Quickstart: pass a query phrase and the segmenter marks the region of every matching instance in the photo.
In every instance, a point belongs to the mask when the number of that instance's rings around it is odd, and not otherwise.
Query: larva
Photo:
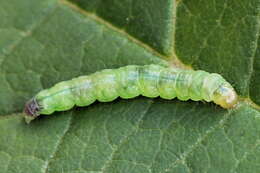
[[[199,70],[198,71],[177,69],[164,67],[157,65],[146,65],[144,66],[131,65],[115,69],[107,69],[85,76],[81,76],[68,81],[61,82],[48,89],[42,90],[34,97],[26,103],[24,111],[26,114],[26,119],[28,122],[41,114],[51,114],[55,111],[63,111],[71,109],[74,105],[79,106],[87,106],[97,100],[101,102],[107,102],[112,101],[118,97],[125,99],[133,98],[142,95],[147,97],[154,98],[159,96],[165,99],[173,99],[176,97],[180,100],[184,101],[190,99],[195,101],[204,100],[208,102],[212,101],[224,108],[232,108],[237,102],[237,95],[233,87],[220,75],[215,73],[211,73]]]

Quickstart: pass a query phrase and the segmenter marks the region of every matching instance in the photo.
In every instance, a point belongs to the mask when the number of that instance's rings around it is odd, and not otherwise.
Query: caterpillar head
[[[35,98],[32,98],[32,99],[28,101],[25,105],[24,111],[25,115],[24,118],[25,116],[25,121],[28,123],[34,119],[41,114],[39,114],[40,108]]]
[[[238,97],[234,89],[230,84],[226,83],[222,85],[213,93],[213,101],[217,104],[224,108],[232,108],[236,105],[238,101]]]

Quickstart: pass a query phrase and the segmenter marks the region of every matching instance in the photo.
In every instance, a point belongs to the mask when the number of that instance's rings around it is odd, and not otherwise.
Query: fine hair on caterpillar
[[[133,98],[142,95],[147,97],[154,98],[159,96],[164,99],[172,99],[177,98],[180,100],[185,101],[190,99],[195,101],[204,100],[208,102],[212,101],[224,108],[231,108],[235,106],[238,100],[237,95],[234,89],[221,75],[214,73],[210,73],[200,70],[196,71],[192,70],[186,70],[160,66],[151,64],[142,66],[134,65],[125,66],[117,69],[105,69],[89,75],[76,78],[58,83],[52,87],[41,91],[37,94],[29,101],[26,104],[24,109],[26,121],[29,122],[41,114],[51,114],[55,111],[63,111],[71,109],[74,106],[87,106],[97,100],[101,102],[107,102],[112,101],[118,97],[125,99]]]

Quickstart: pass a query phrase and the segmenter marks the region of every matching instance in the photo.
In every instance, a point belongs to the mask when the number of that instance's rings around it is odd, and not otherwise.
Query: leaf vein
[[[178,159],[175,161],[167,168],[163,171],[162,171],[159,173],[165,172],[169,172],[171,168],[174,168],[179,162],[183,162],[184,163],[186,159],[189,155],[190,154],[202,143],[204,139],[205,139],[211,134],[218,128],[224,125],[228,119],[232,111],[230,111],[224,115],[223,119],[219,121],[219,123],[205,132],[205,134],[198,138],[198,139],[194,144],[190,145],[190,146],[187,151],[182,153],[180,159]]]
[[[31,28],[24,32],[23,31],[23,36],[22,34],[21,38],[17,39],[10,47],[11,47],[8,52],[5,53],[0,61],[0,65],[1,67],[3,60],[4,62],[5,57],[12,53],[20,43],[22,43],[23,40],[32,35],[33,32],[42,25],[45,21],[49,19],[49,17],[57,8],[57,6],[55,6],[51,8],[53,8],[53,9],[49,11],[46,15],[41,18],[42,19],[38,21],[34,24],[33,24]]]
[[[63,142],[63,140],[65,136],[69,130],[71,126],[73,120],[73,116],[71,114],[70,117],[68,119],[67,125],[64,129],[63,132],[58,140],[51,155],[50,155],[49,159],[46,160],[44,166],[43,165],[42,171],[43,173],[47,173],[49,166],[50,163],[56,155],[59,148]]]
[[[144,117],[151,107],[151,106],[153,102],[149,102],[149,104],[145,111],[143,112],[138,121],[134,130],[122,139],[116,147],[114,147],[114,148],[104,165],[101,169],[101,171],[102,173],[105,172],[106,169],[110,166],[113,161],[113,158],[116,153],[120,148],[123,144],[127,142],[130,136],[131,136],[137,132],[142,121]]]
[[[162,60],[166,60],[169,59],[152,48],[148,45],[135,38],[126,32],[122,29],[116,27],[112,24],[106,21],[95,14],[82,9],[70,2],[66,0],[59,0],[60,4],[64,5],[68,7],[82,15],[87,17],[97,22],[98,23],[102,24],[107,27],[116,32],[119,33],[124,36],[131,42],[132,42],[158,57],[160,57],[155,59],[162,61]]]

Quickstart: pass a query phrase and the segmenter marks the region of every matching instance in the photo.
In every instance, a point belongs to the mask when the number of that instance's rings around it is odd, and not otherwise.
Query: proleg
[[[26,103],[24,111],[27,122],[29,122],[41,114],[51,114],[55,111],[63,111],[68,110],[75,106],[88,106],[97,100],[101,102],[109,102],[114,100],[119,97],[126,99],[134,98],[140,95],[152,98],[160,96],[161,98],[168,99],[172,99],[177,98],[183,101],[190,99],[195,101],[204,100],[208,102],[212,101],[224,108],[231,108],[235,106],[238,100],[237,95],[233,87],[219,74],[202,71],[185,70],[172,68],[163,67],[158,65],[146,65],[144,66],[131,65],[115,69],[107,69],[85,76],[81,76],[68,81],[61,82],[48,89],[42,90]]]

